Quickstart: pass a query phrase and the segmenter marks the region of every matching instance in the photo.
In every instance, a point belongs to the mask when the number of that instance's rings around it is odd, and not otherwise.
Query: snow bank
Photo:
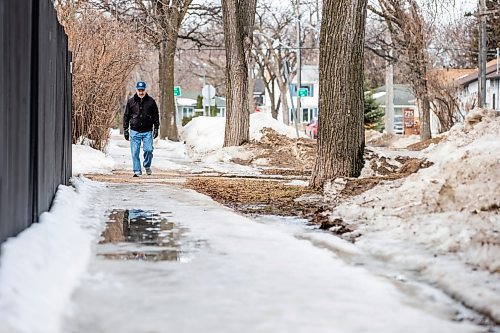
[[[416,143],[420,141],[420,137],[417,135],[402,135],[383,133],[373,130],[365,130],[365,141],[369,146],[378,147],[386,147],[400,149],[405,148],[409,145]]]
[[[492,275],[500,273],[500,220],[498,212],[500,205],[500,120],[497,112],[486,110],[476,110],[468,114],[464,123],[454,126],[439,144],[430,146],[422,153],[435,165],[411,175],[405,179],[378,186],[335,208],[334,215],[353,225],[362,236],[357,243],[382,257],[398,261],[418,271],[467,304],[500,321],[500,301],[498,297],[500,281]],[[419,249],[412,255],[401,255],[404,248],[412,245]],[[476,269],[483,270],[483,275],[477,277]],[[428,260],[439,256],[441,260]],[[479,285],[487,285],[486,290]]]
[[[186,149],[185,145],[181,142],[175,142],[168,140],[161,140],[159,139],[154,141],[154,148],[157,155],[161,149],[161,154],[168,155],[169,158],[174,159],[186,159],[187,155],[186,154]]]
[[[19,333],[53,333],[59,330],[61,316],[79,277],[83,274],[91,254],[91,237],[88,232],[83,230],[80,225],[82,211],[91,198],[93,189],[100,185],[85,180],[73,179],[74,188],[60,185],[51,210],[41,215],[40,222],[34,224],[16,237],[8,239],[2,246],[0,262],[0,332]]]
[[[271,128],[280,134],[284,135],[290,138],[297,138],[295,127],[287,125],[275,119],[268,113],[264,113],[255,113],[250,115],[250,139],[253,140],[260,141],[263,135],[261,131],[264,128]],[[306,137],[304,133],[299,132],[299,136]]]
[[[195,117],[185,126],[182,128],[181,135],[187,146],[188,150],[198,154],[203,154],[222,148],[224,139],[225,118],[217,117]]]
[[[103,152],[94,149],[86,145],[78,145],[72,144],[72,171],[74,175],[94,173],[109,173],[113,170],[115,165],[114,160],[110,156],[106,156]]]
[[[219,117],[196,117],[183,127],[181,135],[187,146],[189,151],[198,154],[205,154],[222,148],[224,142],[225,118]],[[261,131],[265,127],[273,129],[281,134],[291,138],[296,138],[296,133],[295,128],[284,124],[273,118],[270,114],[264,113],[255,113],[250,115],[250,140],[260,141],[263,135]]]

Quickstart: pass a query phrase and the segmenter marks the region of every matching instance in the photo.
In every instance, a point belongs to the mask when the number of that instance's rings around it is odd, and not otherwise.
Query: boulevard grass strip
[[[296,203],[295,199],[303,195],[318,193],[308,187],[300,186],[291,186],[282,181],[270,180],[249,179],[210,177],[196,177],[189,178],[185,184],[186,187],[207,195],[216,201],[244,213],[253,214],[261,214],[287,216],[303,216],[305,212],[317,208],[301,201]]]

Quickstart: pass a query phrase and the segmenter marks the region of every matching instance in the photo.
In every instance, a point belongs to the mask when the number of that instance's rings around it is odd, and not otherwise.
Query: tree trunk
[[[226,84],[227,88],[226,101],[226,126],[225,131],[224,146],[239,146],[249,141],[249,102],[248,93],[249,89],[248,74],[248,61],[252,43],[252,31],[255,20],[256,0],[247,0],[243,1],[235,0],[223,0],[222,3],[225,45],[226,51]]]
[[[159,58],[159,72],[161,96],[160,101],[160,138],[163,139],[167,138],[172,141],[178,141],[178,134],[176,122],[176,112],[173,92],[174,86],[174,66],[176,46],[174,42],[169,42],[163,41],[160,43]]]
[[[288,100],[288,89],[287,85],[284,81],[280,80],[278,80],[278,84],[280,92],[281,108],[283,119],[283,123],[287,125],[291,124],[290,123],[289,111]]]
[[[271,105],[271,114],[274,119],[277,119],[278,115],[277,106],[276,108],[275,85],[275,81],[274,79],[270,81],[270,85],[268,82],[266,85],[266,90],[268,91]]]
[[[419,109],[420,129],[420,140],[423,141],[431,139],[430,115],[430,100],[428,94],[424,94],[423,96],[417,97]]]
[[[311,186],[320,189],[327,180],[337,177],[358,177],[364,164],[363,158],[364,148],[364,128],[363,123],[364,115],[363,82],[364,32],[365,28],[367,0],[325,0],[324,2],[320,41],[319,113],[317,154],[311,180]]]

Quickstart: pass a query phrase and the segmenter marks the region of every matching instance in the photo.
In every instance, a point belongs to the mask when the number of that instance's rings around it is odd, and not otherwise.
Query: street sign
[[[174,96],[177,97],[181,96],[181,87],[179,86],[174,86]]]
[[[307,97],[309,94],[309,92],[307,88],[300,88],[298,91],[298,96],[301,97]]]
[[[216,93],[215,88],[211,85],[205,85],[202,89],[202,96],[206,99],[210,99],[214,98]]]

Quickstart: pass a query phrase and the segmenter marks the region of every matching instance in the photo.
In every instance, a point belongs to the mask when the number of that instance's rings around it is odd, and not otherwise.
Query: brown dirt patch
[[[306,187],[285,185],[284,181],[254,179],[229,179],[218,177],[209,178],[204,176],[203,178],[189,178],[186,183],[186,187],[207,195],[214,200],[245,214],[257,214],[287,216],[296,216],[307,219],[311,223],[339,235],[353,231],[342,221],[336,220],[330,221],[329,217],[331,213],[331,203],[325,204],[320,193]]]
[[[384,156],[380,156],[371,150],[367,149],[364,156],[366,161],[372,171],[372,175],[379,180],[394,180],[402,178],[414,173],[423,168],[430,167],[433,163],[423,158],[414,158],[406,156],[398,156],[393,158],[389,158]],[[364,177],[357,180],[362,182],[366,179],[374,178],[372,177]]]
[[[295,201],[295,199],[305,194],[315,193],[312,189],[300,186],[289,186],[284,184],[287,182],[272,180],[249,179],[233,178],[209,177],[197,178],[188,178],[185,186],[207,195],[216,201],[244,213],[266,214],[286,216],[296,216],[301,215],[306,205]]]
[[[267,159],[271,165],[277,168],[284,168],[300,170],[311,170],[314,162],[316,150],[316,141],[308,138],[298,138],[293,139],[286,136],[282,135],[270,128],[265,128],[262,130],[263,136],[259,142],[252,142],[249,147],[256,150],[256,156],[253,157],[253,160],[262,159]]]
[[[380,183],[380,182],[384,178],[380,177],[369,177],[365,178],[358,178],[348,179],[346,184],[344,188],[340,194],[345,197],[350,197],[358,195],[363,193],[371,189]]]
[[[433,138],[423,141],[412,144],[408,146],[407,147],[408,150],[415,151],[420,151],[427,148],[428,147],[432,144],[437,144],[444,140],[446,138],[443,136],[439,136],[441,137],[437,137]]]
[[[129,172],[115,172],[112,174],[87,174],[84,176],[94,181],[110,183],[140,183],[163,184],[177,184],[182,183],[186,180],[184,175],[178,173],[156,172],[151,175],[144,175],[140,177],[133,177],[133,174]]]
[[[286,169],[285,169],[266,169],[262,171],[261,170],[261,174],[268,175],[272,175],[291,176],[300,176],[307,177],[311,176],[311,171],[309,170]]]
[[[433,165],[433,162],[429,161],[425,159],[412,158],[408,158],[403,164],[399,170],[398,169],[399,178],[405,177],[418,171],[423,168],[427,168]]]

